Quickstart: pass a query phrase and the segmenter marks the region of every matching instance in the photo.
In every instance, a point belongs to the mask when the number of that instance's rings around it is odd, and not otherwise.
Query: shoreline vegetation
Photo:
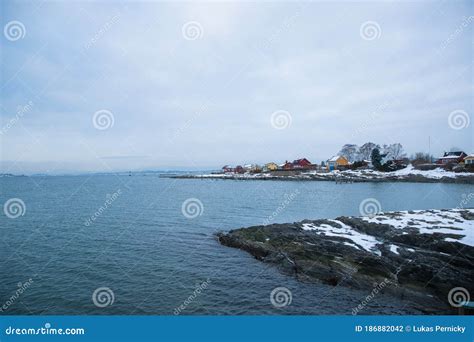
[[[343,171],[337,170],[329,172],[327,171],[302,171],[298,170],[278,171],[274,171],[258,173],[219,173],[197,174],[183,174],[159,175],[165,177],[183,179],[211,179],[234,180],[275,180],[298,181],[333,181],[337,183],[370,182],[401,182],[436,183],[447,183],[474,184],[474,173],[447,171],[441,168],[430,170],[419,170],[410,165],[405,168],[400,170],[389,172],[382,172],[374,170],[347,170]]]
[[[463,209],[405,211],[381,213],[372,216],[354,217],[343,216],[333,219],[306,220],[293,223],[264,225],[238,229],[217,233],[217,239],[222,245],[244,250],[260,261],[276,265],[283,273],[295,276],[298,280],[308,282],[320,282],[334,286],[345,286],[356,289],[365,290],[377,287],[377,291],[410,301],[417,309],[430,314],[453,314],[457,311],[450,301],[449,294],[450,290],[457,287],[463,287],[473,294],[474,290],[474,274],[472,267],[474,260],[474,209]],[[353,314],[363,313],[363,308],[354,308]]]

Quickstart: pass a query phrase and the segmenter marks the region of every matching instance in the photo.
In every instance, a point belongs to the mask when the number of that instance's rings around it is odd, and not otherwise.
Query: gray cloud
[[[470,4],[465,2],[350,3],[180,3],[154,2],[136,3],[49,2],[36,6],[29,2],[5,4],[4,21],[19,20],[26,26],[26,38],[13,42],[2,39],[2,122],[9,122],[15,115],[17,106],[33,101],[35,106],[2,135],[2,172],[71,171],[99,171],[177,167],[204,168],[231,163],[278,161],[306,156],[311,160],[323,160],[336,153],[343,144],[370,141],[385,143],[401,142],[409,153],[427,149],[430,135],[434,154],[458,145],[470,153],[473,149],[472,71]],[[448,124],[448,115],[459,108],[471,115],[471,125],[463,130],[452,130]],[[286,109],[292,116],[292,125],[284,130],[275,130],[270,123],[272,112]],[[94,126],[93,114],[104,108],[113,114],[113,126],[102,131]],[[367,21],[378,22],[381,36],[373,40],[364,40],[360,34],[360,26]],[[181,27],[189,21],[199,22],[202,27],[201,37],[195,40],[184,40]]]

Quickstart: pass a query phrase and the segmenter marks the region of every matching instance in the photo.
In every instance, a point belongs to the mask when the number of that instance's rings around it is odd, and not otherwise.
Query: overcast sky
[[[220,167],[225,164],[292,160],[303,156],[315,162],[330,158],[346,143],[362,144],[369,141],[381,144],[401,142],[408,153],[428,150],[431,136],[431,152],[436,155],[455,147],[474,153],[473,82],[473,1],[375,2],[321,2],[307,3],[285,2],[246,3],[96,2],[2,2],[0,21],[2,25],[1,132],[1,172],[23,173],[44,172],[55,173],[93,171]]]

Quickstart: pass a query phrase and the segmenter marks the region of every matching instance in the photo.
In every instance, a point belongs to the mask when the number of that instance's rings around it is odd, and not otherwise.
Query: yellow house
[[[471,154],[464,158],[464,164],[467,165],[474,165],[474,154]]]
[[[349,162],[344,156],[340,156],[338,155],[333,157],[327,161],[327,169],[328,171],[332,171],[338,169],[339,166],[345,166],[349,165]]]
[[[276,171],[278,169],[278,165],[275,163],[272,162],[265,164],[264,170],[267,171]]]

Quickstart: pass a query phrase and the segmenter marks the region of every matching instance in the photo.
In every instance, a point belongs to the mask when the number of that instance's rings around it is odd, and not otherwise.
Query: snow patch
[[[457,173],[445,170],[441,168],[437,168],[433,170],[418,170],[413,167],[413,165],[410,165],[405,168],[400,170],[388,173],[397,176],[420,175],[421,175],[427,178],[438,179],[445,177],[454,178],[458,176],[466,175],[468,176],[473,174],[467,173]]]
[[[461,176],[472,176],[472,173],[463,172],[457,173],[451,171],[447,171],[441,168],[437,168],[433,170],[417,170],[410,164],[405,168],[400,170],[389,172],[382,172],[374,170],[350,170],[341,172],[341,174],[346,175],[362,178],[370,179],[375,178],[379,179],[382,178],[392,177],[403,178],[413,175],[417,175],[432,179],[440,179],[444,177],[455,178]]]
[[[435,210],[431,210],[425,211],[421,210],[415,211],[404,211],[393,213],[381,213],[371,217],[362,217],[362,220],[371,223],[382,224],[386,224],[398,229],[416,228],[420,234],[430,234],[437,233],[458,235],[460,239],[447,238],[444,240],[452,242],[456,241],[467,245],[474,246],[474,220],[466,220],[461,215],[462,210],[454,209],[449,211]],[[466,210],[474,214],[474,209],[464,209]]]
[[[399,255],[399,251],[398,253],[399,247],[393,244],[391,244],[390,247],[390,251],[395,254]]]
[[[304,223],[301,228],[305,230],[313,231],[318,234],[328,236],[339,237],[348,239],[353,241],[356,246],[365,249],[365,250],[378,255],[381,255],[381,253],[376,247],[377,244],[382,243],[375,238],[375,237],[361,233],[355,230],[351,227],[338,220],[328,220],[336,225],[334,226],[328,224],[324,224],[316,225],[312,223]],[[352,243],[346,242],[344,243],[347,244],[352,245]]]

